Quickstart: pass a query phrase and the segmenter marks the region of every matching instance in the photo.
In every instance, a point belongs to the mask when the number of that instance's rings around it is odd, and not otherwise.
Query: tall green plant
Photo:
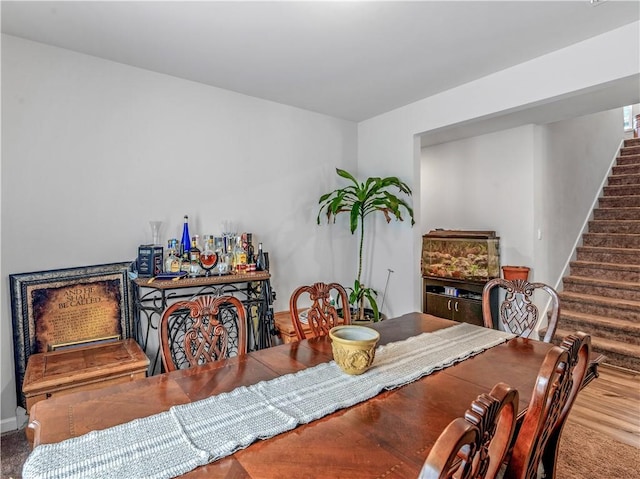
[[[411,226],[415,224],[412,208],[406,201],[392,193],[390,189],[396,189],[401,193],[411,196],[412,192],[408,185],[396,177],[370,177],[360,184],[351,173],[336,167],[337,174],[351,183],[345,187],[340,188],[321,196],[319,200],[320,207],[316,223],[321,224],[321,216],[325,214],[329,223],[333,217],[334,224],[338,213],[348,213],[350,218],[350,230],[353,235],[359,229],[358,273],[350,295],[350,301],[356,301],[358,305],[360,318],[364,313],[363,302],[366,296],[374,311],[376,321],[378,318],[378,312],[374,297],[377,293],[372,288],[365,288],[361,281],[364,238],[364,223],[367,216],[376,212],[382,213],[388,224],[394,216],[396,220],[403,221],[402,212],[406,211],[411,219]]]

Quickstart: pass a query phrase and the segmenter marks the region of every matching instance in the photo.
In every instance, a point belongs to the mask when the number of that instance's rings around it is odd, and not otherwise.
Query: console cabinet
[[[484,325],[482,310],[482,292],[486,281],[471,281],[446,278],[423,277],[423,312],[436,316],[461,322],[482,326]],[[491,294],[491,301],[492,317],[496,317],[498,298],[498,288],[494,288]]]

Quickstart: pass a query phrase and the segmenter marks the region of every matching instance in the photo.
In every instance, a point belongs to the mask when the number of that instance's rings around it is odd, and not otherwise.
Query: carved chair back
[[[443,479],[447,478],[468,479],[484,478],[491,479],[497,476],[511,442],[515,427],[518,408],[518,392],[503,383],[498,383],[489,394],[482,394],[474,401],[463,417],[457,418],[448,425],[436,442],[430,452],[420,473],[420,479]]]
[[[567,417],[584,380],[589,364],[591,347],[590,336],[580,332],[566,337],[560,346],[554,346],[547,354],[539,372],[535,388],[524,419],[513,448],[504,477],[510,479],[533,479],[537,477],[540,464],[544,470],[544,478],[555,478],[555,465],[561,434]]]
[[[306,323],[311,331],[311,337],[326,336],[331,328],[338,325],[351,323],[351,318],[348,297],[344,288],[338,283],[324,283],[318,282],[308,286],[299,286],[292,294],[290,298],[290,312],[293,325],[299,340],[305,339],[306,335],[303,327],[304,321],[301,317],[302,311],[306,316]],[[312,303],[307,310],[301,310],[300,306],[301,300]],[[338,312],[338,305],[342,305],[341,315]]]
[[[551,301],[550,305],[551,309],[548,318],[547,329],[543,341],[549,343],[553,339],[557,326],[560,308],[558,295],[554,289],[543,283],[530,283],[525,280],[508,280],[497,278],[485,283],[482,298],[483,318],[485,327],[494,328],[494,322],[490,301],[490,293],[493,288],[499,287],[505,289],[505,298],[499,306],[498,315],[498,324],[503,326],[505,330],[522,337],[529,337],[537,331],[537,326],[541,319],[539,309],[532,301],[535,291],[541,290],[547,293]]]
[[[216,296],[204,295],[188,301],[177,302],[166,308],[162,315],[160,325],[160,338],[162,362],[166,371],[187,368],[236,355],[245,355],[247,350],[246,315],[244,307],[238,299],[232,296]]]

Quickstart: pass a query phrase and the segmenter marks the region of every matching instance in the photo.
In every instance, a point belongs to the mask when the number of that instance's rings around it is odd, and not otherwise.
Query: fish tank
[[[437,229],[423,235],[421,265],[422,275],[427,277],[446,278],[451,278],[474,281],[486,281],[500,276],[499,240],[494,231],[474,231]]]

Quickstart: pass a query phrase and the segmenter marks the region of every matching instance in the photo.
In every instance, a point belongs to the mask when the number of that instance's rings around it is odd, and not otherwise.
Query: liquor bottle
[[[262,243],[260,242],[258,246],[258,251],[256,259],[256,271],[262,271],[267,270],[267,268],[265,256],[262,247]]]
[[[246,243],[247,263],[250,264],[255,263],[255,252],[254,247],[252,243],[252,233],[247,233],[246,236]]]
[[[177,240],[173,239],[169,240],[168,247],[169,254],[165,262],[165,272],[179,272],[181,269],[181,262],[179,258],[176,253],[177,244]]]
[[[246,270],[247,260],[247,254],[243,246],[242,238],[243,237],[239,235],[236,240],[234,252],[235,262],[235,267],[236,271],[240,272],[244,272]]]
[[[184,218],[183,228],[181,242],[181,249],[180,254],[184,262],[189,262],[189,253],[191,242],[191,238],[189,232],[188,219],[188,215],[185,215]]]
[[[190,276],[197,276],[200,272],[200,264],[201,252],[197,245],[198,237],[197,235],[191,238],[191,247],[189,252],[190,272]]]
[[[206,276],[209,276],[211,274],[211,270],[217,265],[219,259],[219,255],[214,249],[214,244],[212,236],[205,236],[205,241],[202,252],[200,254],[200,263],[202,267],[206,272]]]
[[[224,238],[222,237],[213,237],[214,245],[214,250],[218,255],[219,258],[225,251],[225,247]]]

